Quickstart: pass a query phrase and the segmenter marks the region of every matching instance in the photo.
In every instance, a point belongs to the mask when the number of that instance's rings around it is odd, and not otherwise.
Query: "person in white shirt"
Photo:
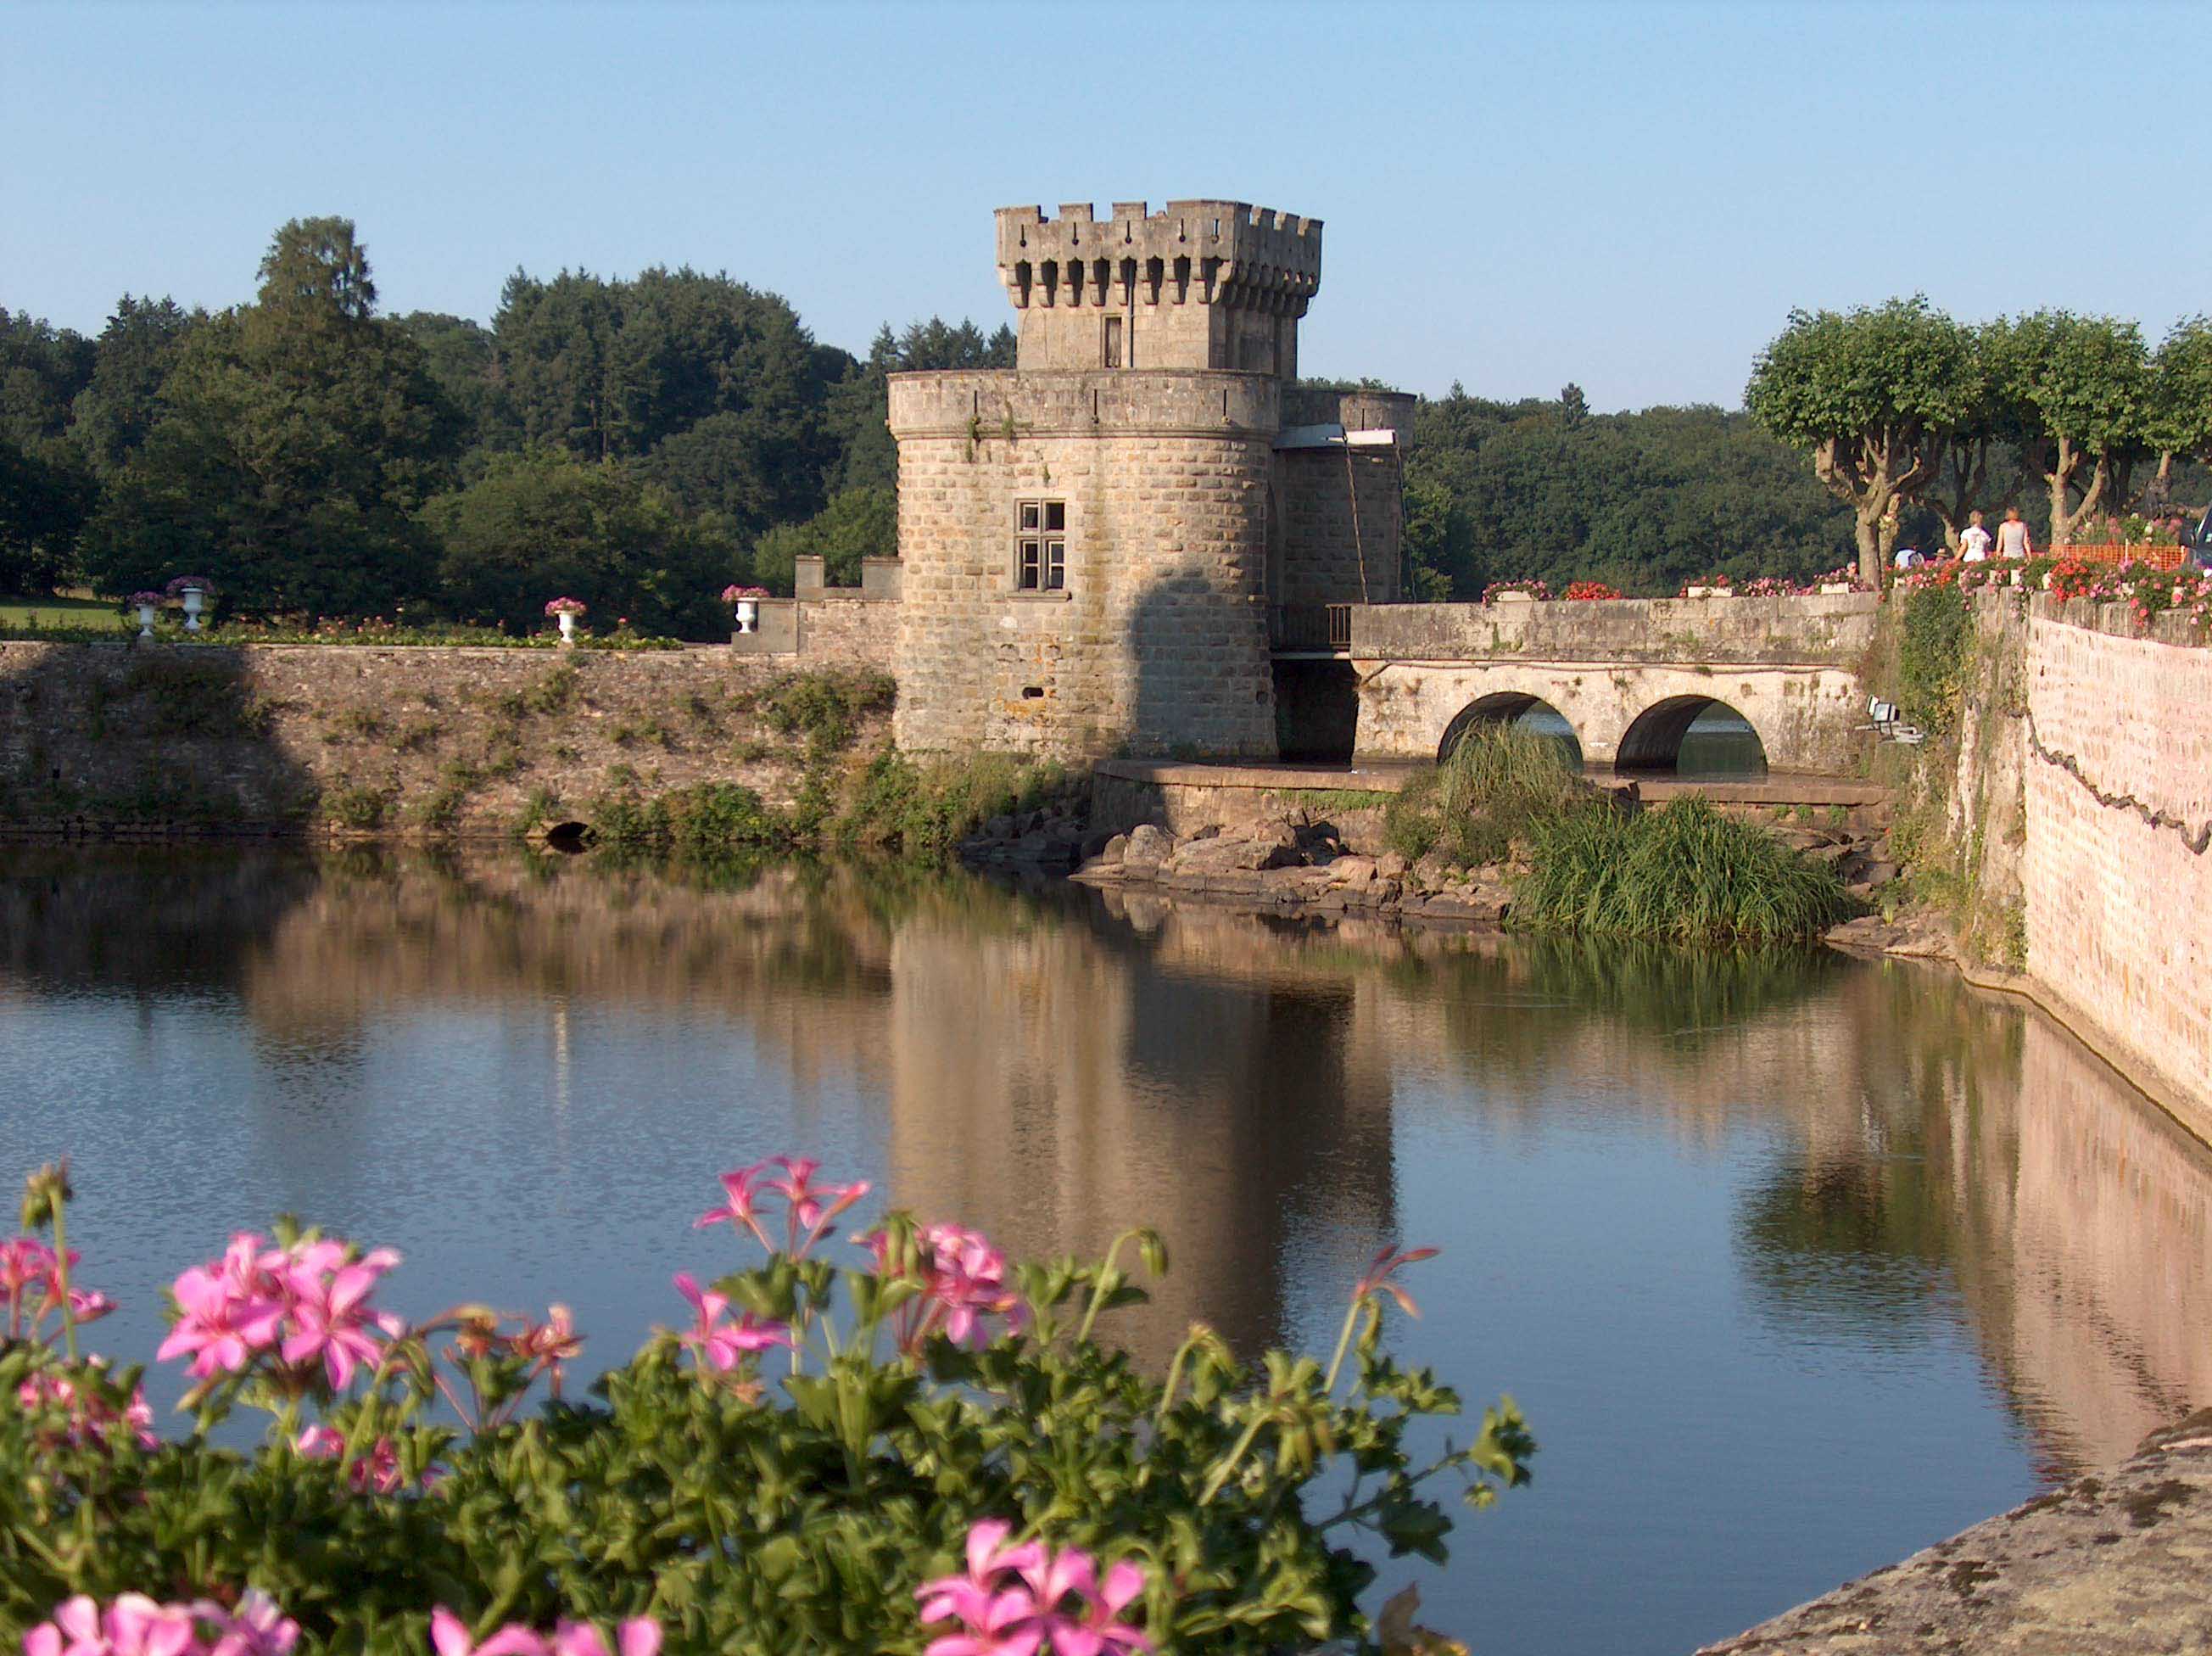
[[[1893,560],[1893,566],[1899,569],[1910,569],[1919,565],[1924,562],[1923,556],[1918,551],[1909,547],[1897,549]]]
[[[1962,561],[1977,562],[1987,559],[1992,538],[1983,526],[1983,513],[1975,510],[1970,515],[1970,525],[1960,535]]]
[[[1998,557],[2005,558],[2027,558],[2033,555],[2028,530],[2017,508],[2007,509],[2005,521],[1999,527],[1996,544]]]

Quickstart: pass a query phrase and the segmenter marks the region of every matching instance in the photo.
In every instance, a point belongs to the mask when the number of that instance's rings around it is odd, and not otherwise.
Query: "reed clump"
[[[1724,815],[1702,797],[1690,796],[1633,816],[1593,811],[1559,815],[1537,826],[1528,871],[1518,882],[1510,920],[1528,930],[1658,939],[1679,942],[1764,941],[1815,935],[1849,916],[1854,905],[1832,870],[1807,859],[1753,824]]]
[[[1384,831],[1389,848],[1415,861],[1434,850],[1463,868],[1507,860],[1516,839],[1531,840],[1546,826],[1565,818],[1608,809],[1601,792],[1583,780],[1564,745],[1553,736],[1504,722],[1476,727],[1455,746],[1442,764],[1411,779],[1386,809]]]

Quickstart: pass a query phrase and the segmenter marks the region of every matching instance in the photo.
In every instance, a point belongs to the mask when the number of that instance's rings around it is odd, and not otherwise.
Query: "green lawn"
[[[112,604],[94,599],[48,596],[18,598],[0,597],[0,627],[23,628],[34,624],[42,628],[98,629],[120,630],[135,624],[120,613]]]

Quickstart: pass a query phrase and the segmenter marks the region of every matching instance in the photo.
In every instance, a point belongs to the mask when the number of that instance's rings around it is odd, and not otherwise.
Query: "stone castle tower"
[[[1414,399],[1396,393],[1322,391],[1296,386],[1297,327],[1320,283],[1322,223],[1228,200],[1191,200],[1149,215],[1144,203],[1118,203],[1103,222],[1088,204],[998,211],[998,271],[1020,319],[1017,368],[893,375],[889,422],[898,445],[902,589],[896,651],[896,740],[908,751],[1010,751],[1079,758],[1115,753],[1274,757],[1279,695],[1297,700],[1294,642],[1325,642],[1321,606],[1393,601],[1399,596],[1401,460]]]

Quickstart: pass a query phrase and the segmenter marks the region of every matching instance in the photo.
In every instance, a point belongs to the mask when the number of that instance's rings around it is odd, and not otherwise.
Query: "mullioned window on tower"
[[[1066,590],[1066,503],[1059,501],[1025,501],[1018,503],[1015,571],[1017,591],[1054,592]]]

